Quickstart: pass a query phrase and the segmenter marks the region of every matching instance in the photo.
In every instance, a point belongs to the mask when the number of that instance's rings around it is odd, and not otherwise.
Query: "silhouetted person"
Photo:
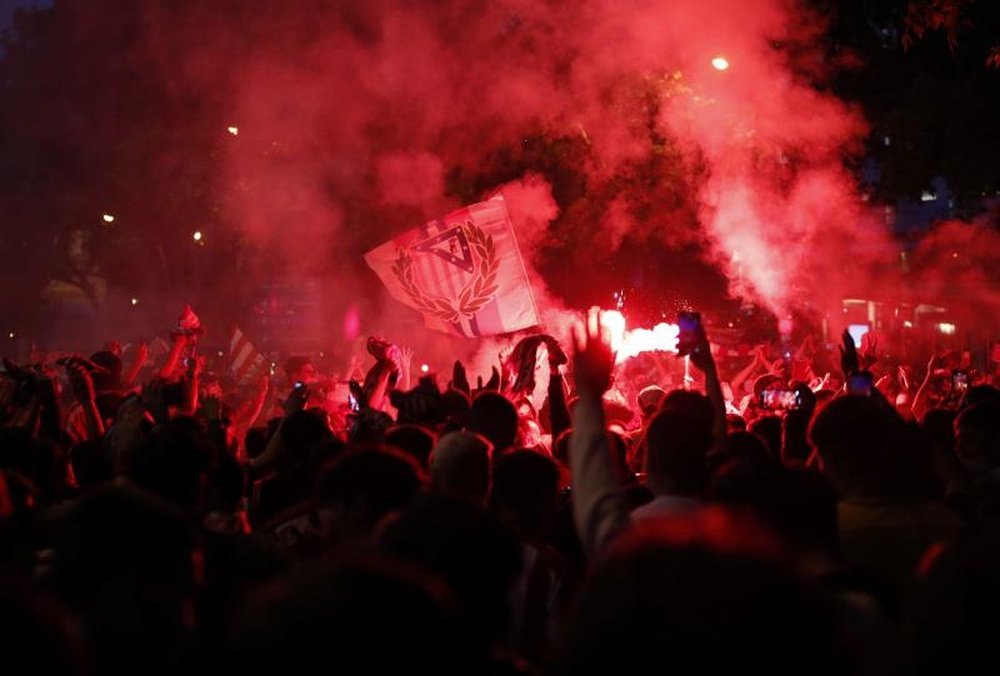
[[[810,435],[822,461],[824,470],[838,493],[838,518],[842,552],[846,561],[860,566],[878,575],[881,580],[900,593],[905,587],[923,553],[936,542],[954,536],[962,527],[962,522],[952,511],[926,497],[912,480],[913,449],[901,443],[905,438],[903,423],[894,412],[868,397],[852,395],[835,400],[820,411],[813,423]]]
[[[588,581],[558,649],[552,674],[576,674],[647,673],[654,664],[657,670],[694,669],[701,673],[741,673],[800,674],[804,672],[830,674],[848,673],[850,662],[838,642],[834,613],[825,598],[781,563],[780,550],[765,532],[757,532],[749,522],[733,520],[721,511],[710,510],[693,515],[664,518],[637,524],[617,538]]]
[[[143,672],[148,673],[174,673],[184,665],[190,645],[195,595],[198,589],[200,552],[185,514],[155,496],[133,487],[110,486],[93,490],[68,513],[58,528],[53,547],[51,577],[56,596],[80,618],[83,635],[92,653],[95,673]]]
[[[229,648],[224,668],[233,673],[306,673],[322,669],[349,674],[469,674],[472,664],[470,645],[449,588],[418,567],[372,556],[351,560],[300,577],[283,594],[259,602],[244,615],[238,635]]]
[[[497,454],[501,454],[513,446],[517,438],[519,420],[517,410],[511,401],[497,392],[486,391],[479,394],[473,398],[469,419],[469,430],[477,433],[489,440]]]
[[[426,471],[428,469],[430,455],[437,440],[437,436],[426,428],[415,424],[402,424],[389,429],[383,438],[383,443],[388,446],[392,446],[406,453],[415,459],[421,468]]]
[[[471,432],[453,432],[443,436],[437,443],[430,459],[430,489],[437,494],[464,500],[482,507],[486,505],[490,489],[493,446],[486,438]]]
[[[445,579],[456,593],[462,614],[469,626],[474,651],[483,657],[508,646],[511,641],[511,594],[522,568],[521,552],[515,533],[484,510],[465,501],[427,495],[405,512],[384,531],[382,547],[385,551],[404,560],[423,566]]]
[[[646,432],[648,478],[647,485],[654,495],[653,501],[633,511],[633,519],[642,519],[687,512],[696,509],[700,506],[708,475],[708,452],[713,444],[713,409],[707,398],[692,392],[675,391],[664,399],[660,412],[651,421]]]

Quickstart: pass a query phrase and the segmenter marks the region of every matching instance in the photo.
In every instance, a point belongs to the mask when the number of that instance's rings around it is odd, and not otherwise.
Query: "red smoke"
[[[364,2],[257,3],[241,13],[206,3],[155,3],[147,16],[148,48],[158,55],[164,79],[213,92],[230,109],[218,132],[237,125],[240,133],[229,140],[223,180],[229,220],[289,273],[325,274],[337,279],[331,291],[345,305],[372,283],[360,262],[362,253],[399,232],[483,195],[473,195],[462,179],[497,165],[501,156],[540,136],[571,140],[586,150],[571,163],[586,196],[561,214],[541,167],[524,166],[529,175],[503,187],[545,311],[560,304],[548,297],[541,250],[552,245],[558,222],[574,231],[560,234],[556,255],[563,261],[601,262],[629,237],[656,247],[699,241],[729,279],[732,292],[783,314],[809,307],[825,313],[898,259],[881,223],[862,202],[843,161],[858,152],[867,127],[858,110],[817,87],[825,76],[821,18],[791,0],[553,0],[439,0],[415,3],[402,0],[372,0]],[[364,330],[391,330],[399,323],[366,311]],[[617,177],[628,177],[631,188],[598,190]],[[730,67],[718,71],[711,62],[721,55]],[[395,317],[409,312],[392,303],[385,306]]]

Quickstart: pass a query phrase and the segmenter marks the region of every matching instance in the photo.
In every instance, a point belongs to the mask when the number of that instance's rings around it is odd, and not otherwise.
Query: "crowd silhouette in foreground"
[[[208,375],[189,351],[194,335],[178,331],[171,351],[151,373],[140,345],[126,367],[116,344],[93,355],[21,364],[6,361],[0,387],[0,613],[6,664],[17,671],[51,674],[202,673],[620,674],[647,671],[682,673],[976,674],[1000,672],[1000,391],[983,376],[950,390],[950,365],[935,357],[918,387],[915,372],[879,366],[877,351],[860,351],[845,333],[839,366],[818,379],[815,364],[778,364],[759,349],[740,370],[722,375],[703,329],[690,348],[691,380],[672,390],[644,382],[622,402],[615,360],[596,311],[591,311],[569,346],[540,335],[475,388],[459,362],[445,387],[429,376],[410,382],[408,352],[380,339],[368,340],[368,372],[349,386],[351,398],[330,407],[315,367],[307,358],[289,358],[285,383],[239,389]],[[535,362],[546,355],[544,402],[533,406]],[[775,411],[767,391],[795,401]]]

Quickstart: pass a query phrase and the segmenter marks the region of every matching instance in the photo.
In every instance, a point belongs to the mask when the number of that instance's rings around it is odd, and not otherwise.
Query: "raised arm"
[[[749,364],[735,375],[730,381],[730,386],[733,391],[735,399],[737,393],[743,392],[743,383],[754,374],[760,365],[761,361],[761,348],[758,346],[753,352],[753,358]]]
[[[253,473],[258,474],[262,473],[271,467],[275,462],[285,451],[281,433],[284,423],[291,414],[304,409],[309,396],[309,388],[307,384],[291,391],[282,404],[285,415],[265,449],[258,457],[247,460],[247,466]]]
[[[171,379],[177,371],[180,360],[184,351],[188,346],[190,338],[184,334],[173,334],[173,343],[164,363],[157,372],[157,376],[164,379]]]
[[[148,345],[141,338],[135,346],[133,363],[123,376],[122,383],[127,387],[131,387],[136,381],[147,359],[149,351]]]
[[[81,406],[85,417],[87,436],[89,440],[94,441],[101,439],[105,432],[103,423],[96,402],[96,396],[93,381],[90,374],[82,363],[74,362],[67,365],[67,370],[74,394]]]
[[[609,541],[629,523],[629,511],[612,463],[606,435],[602,397],[609,387],[614,360],[606,330],[602,330],[599,310],[593,307],[588,315],[585,329],[582,336],[576,336],[574,347],[574,377],[579,398],[574,411],[574,430],[570,438],[569,455],[573,486],[573,510],[574,522],[588,557],[598,555]]]
[[[914,416],[917,420],[922,420],[930,408],[931,383],[933,379],[933,375],[935,370],[939,365],[941,361],[937,354],[933,354],[927,366],[926,375],[915,396],[911,409]]]
[[[547,345],[550,374],[549,379],[548,394],[550,425],[551,434],[553,440],[557,439],[563,432],[571,427],[572,423],[566,399],[565,382],[559,368],[568,361],[564,352],[553,339]]]
[[[691,351],[691,362],[705,374],[705,380],[706,394],[713,407],[713,424],[714,450],[718,451],[722,449],[727,438],[726,411],[725,401],[715,362],[711,352],[711,348],[703,327],[700,327],[698,345]]]

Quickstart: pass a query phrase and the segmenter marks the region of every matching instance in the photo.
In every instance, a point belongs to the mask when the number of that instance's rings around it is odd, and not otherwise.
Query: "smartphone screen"
[[[960,370],[954,372],[952,376],[952,389],[958,394],[964,394],[968,389],[968,373]]]
[[[678,315],[678,327],[679,331],[678,340],[678,356],[683,356],[688,355],[696,351],[699,341],[699,337],[701,325],[701,317],[699,313],[695,312],[680,312]]]
[[[864,335],[870,331],[870,326],[867,324],[852,324],[848,326],[848,331],[853,340],[855,347],[859,349],[861,348]]]
[[[295,390],[298,390],[304,387],[304,382],[300,381],[296,381],[293,386]]]
[[[847,384],[848,392],[852,394],[856,394],[866,396],[870,396],[873,388],[872,376],[868,373],[854,373],[849,376]]]
[[[798,410],[801,406],[801,396],[800,392],[793,390],[763,390],[760,395],[762,408],[767,410],[780,411]]]

